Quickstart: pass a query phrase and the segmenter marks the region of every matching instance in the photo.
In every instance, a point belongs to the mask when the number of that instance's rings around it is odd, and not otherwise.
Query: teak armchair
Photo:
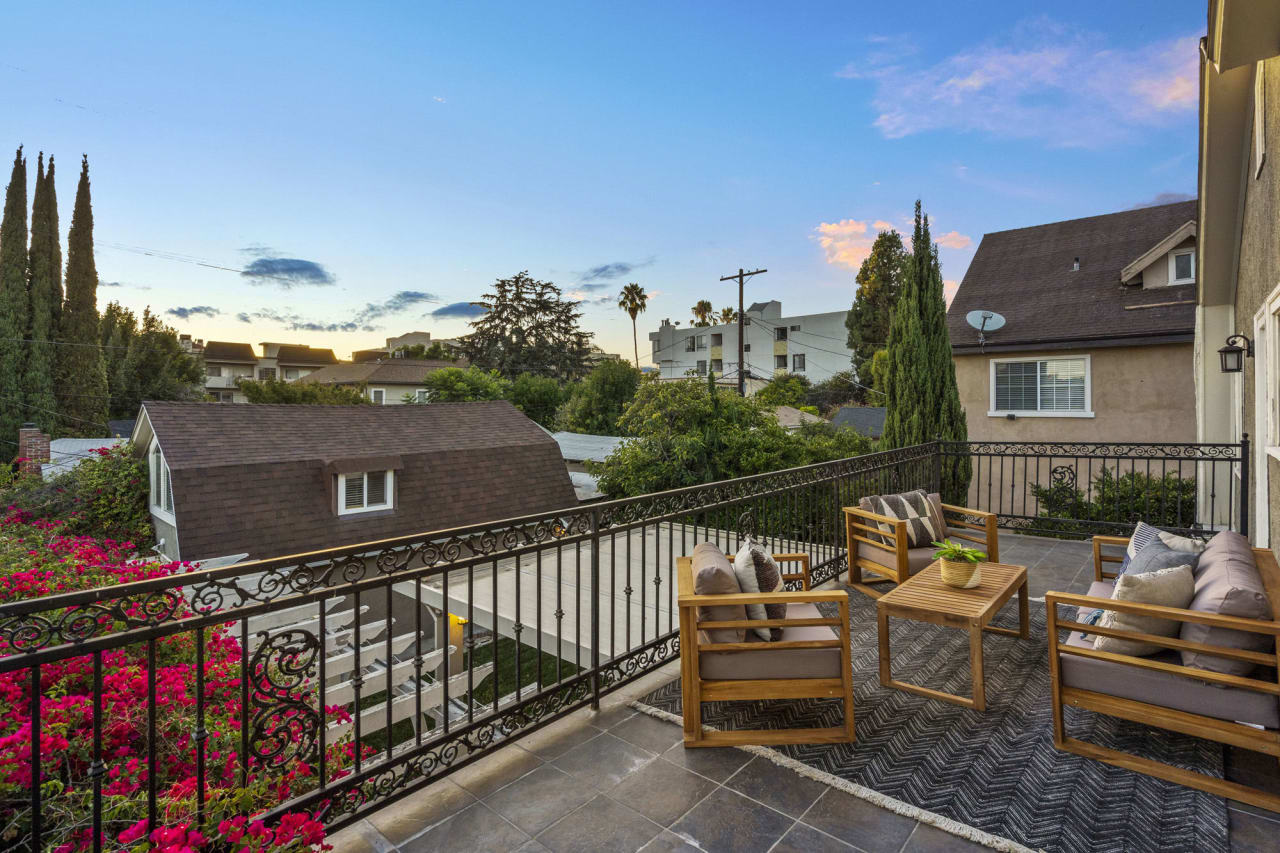
[[[677,566],[684,742],[686,747],[852,742],[855,736],[848,597],[845,591],[813,591],[808,589],[808,555],[773,555],[776,561],[802,562],[802,572],[793,573],[793,579],[802,579],[805,590],[715,595],[695,595],[692,558],[678,557]],[[703,731],[701,708],[702,702],[804,698],[842,698],[844,722],[843,726],[763,730]],[[825,677],[752,678],[753,659],[764,661],[760,655],[775,655],[811,649],[838,649],[839,672]],[[788,617],[780,619],[699,620],[699,606],[777,603],[782,600],[789,604]],[[703,630],[765,628],[783,628],[783,639],[774,642],[754,641],[715,644],[699,633]],[[829,638],[787,640],[787,631],[825,626],[835,630]],[[707,679],[702,671],[703,655],[715,656],[717,674],[731,673],[742,677]],[[838,604],[838,616],[826,618],[814,605],[820,601]]]
[[[1126,537],[1094,536],[1095,585],[1088,596],[1049,591],[1046,595],[1054,745],[1059,749],[1274,811],[1280,811],[1280,795],[1066,736],[1063,707],[1070,706],[1247,749],[1280,759],[1280,732],[1275,727],[1276,705],[1280,700],[1275,639],[1280,638],[1280,621],[1244,618],[1194,610],[1118,601],[1099,595],[1118,574],[1106,570],[1108,564],[1123,562],[1121,557],[1104,549],[1128,544]],[[1221,627],[1271,637],[1267,651],[1252,651],[1081,623],[1077,608],[1101,609]],[[1169,650],[1195,652],[1267,667],[1246,677],[1182,666],[1174,656],[1133,656],[1096,650],[1080,634],[1134,639]],[[1271,550],[1254,548],[1253,555],[1270,602],[1280,602],[1280,568]],[[1059,618],[1058,607],[1067,606],[1068,618]],[[1059,639],[1060,629],[1069,632],[1066,642]],[[1150,702],[1131,698],[1139,692]],[[1190,708],[1217,713],[1194,713]]]
[[[873,598],[878,598],[883,594],[869,584],[888,583],[899,584],[934,561],[934,546],[910,548],[906,521],[882,515],[861,507],[844,507],[849,570],[848,584]],[[939,538],[959,539],[974,543],[985,551],[989,562],[999,562],[997,517],[995,513],[940,503],[946,527]],[[875,577],[864,580],[863,570],[873,573]],[[881,529],[880,524],[891,525],[891,530]]]

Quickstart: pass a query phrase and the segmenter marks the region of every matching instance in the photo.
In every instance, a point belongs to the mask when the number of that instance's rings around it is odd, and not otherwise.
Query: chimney
[[[1073,268],[1072,266],[1073,271],[1080,271],[1080,260],[1078,256],[1073,259]]]
[[[18,432],[18,457],[22,460],[19,464],[19,470],[22,474],[40,476],[43,464],[50,461],[50,437],[42,432],[34,423],[24,423]]]

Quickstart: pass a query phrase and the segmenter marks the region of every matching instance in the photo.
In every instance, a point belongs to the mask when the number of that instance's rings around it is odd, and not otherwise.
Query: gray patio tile
[[[543,764],[542,760],[525,750],[518,744],[508,744],[500,748],[493,754],[485,757],[470,765],[459,770],[448,778],[476,797],[483,798]]]
[[[589,717],[582,716],[560,721],[544,730],[528,736],[521,741],[521,745],[530,752],[547,761],[553,760],[578,745],[599,735],[601,730],[590,724]]]
[[[551,853],[547,848],[536,840],[530,840],[515,850],[514,853]]]
[[[626,705],[617,705],[611,708],[604,709],[589,718],[590,725],[602,730],[608,730],[620,723],[636,715],[638,712]]]
[[[728,851],[735,853],[767,852],[793,825],[794,820],[726,788],[722,787],[717,789],[671,827],[676,834],[687,836],[698,848],[713,852]]]
[[[916,822],[837,789],[829,789],[803,817],[804,822],[870,853],[897,853],[910,835]]]
[[[826,785],[783,768],[762,757],[755,757],[723,784],[790,816],[798,818],[828,789]]]
[[[701,849],[693,844],[689,840],[674,833],[669,830],[665,830],[640,849],[639,853],[701,853]]]
[[[1228,810],[1230,850],[1234,853],[1273,853],[1276,849],[1276,839],[1280,832],[1280,824],[1259,815],[1232,808]]]
[[[325,843],[333,846],[334,850],[340,853],[385,853],[394,849],[366,820],[362,820],[326,837]]]
[[[663,760],[655,760],[629,776],[608,792],[609,796],[663,826],[668,826],[691,809],[716,787],[716,783],[691,771]]]
[[[817,830],[803,823],[797,823],[778,843],[773,849],[771,853],[854,853],[856,848]]]
[[[743,766],[752,758],[751,754],[733,747],[715,748],[685,748],[681,741],[662,754],[662,758],[718,782],[722,782]]]
[[[486,805],[531,835],[535,835],[562,817],[591,799],[596,794],[591,786],[550,765],[544,765],[485,799]]]
[[[682,728],[672,723],[657,719],[645,714],[638,714],[610,728],[610,733],[638,746],[659,754],[684,737]]]
[[[657,754],[623,740],[609,733],[605,733],[592,740],[575,747],[553,762],[556,766],[593,786],[597,790],[606,790],[657,758]]]
[[[391,843],[398,845],[415,835],[476,802],[476,797],[449,779],[444,779],[402,800],[391,807],[381,809],[370,814],[368,818],[369,823]]]
[[[400,845],[399,849],[405,853],[431,853],[442,850],[470,850],[507,851],[516,849],[529,839],[528,835],[480,803],[476,803],[415,838]]]
[[[985,846],[922,823],[918,823],[904,847],[901,853],[970,853],[987,849]]]
[[[537,840],[554,853],[592,853],[604,849],[623,851],[637,850],[663,831],[661,827],[627,807],[605,796],[597,796],[582,807],[568,815],[540,834]]]

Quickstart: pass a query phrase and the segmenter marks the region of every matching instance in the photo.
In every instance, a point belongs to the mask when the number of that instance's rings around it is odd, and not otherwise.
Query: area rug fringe
[[[759,756],[801,775],[850,794],[880,807],[990,848],[1011,853],[1036,853],[1033,849],[1018,843],[910,804],[834,775],[818,770],[768,747],[749,745],[735,747]],[[659,719],[681,725],[682,717],[633,699],[629,704],[633,709]],[[715,731],[715,727],[703,725],[706,730]]]

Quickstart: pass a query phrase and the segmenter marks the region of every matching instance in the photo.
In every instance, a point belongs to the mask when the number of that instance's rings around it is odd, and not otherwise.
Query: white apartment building
[[[746,310],[744,320],[744,359],[748,377],[767,379],[777,374],[792,373],[804,376],[815,383],[850,369],[852,353],[847,347],[846,310],[784,318],[779,300],[752,303]],[[719,377],[738,377],[738,323],[682,328],[664,319],[658,330],[649,333],[652,349],[652,359],[663,379],[706,375],[709,370]]]

